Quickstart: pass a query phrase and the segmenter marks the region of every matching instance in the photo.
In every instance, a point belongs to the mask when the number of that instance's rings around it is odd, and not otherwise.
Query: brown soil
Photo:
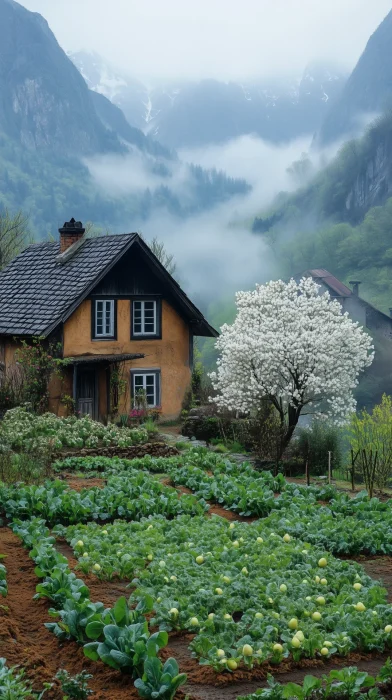
[[[392,557],[384,555],[386,556],[362,557],[357,557],[356,561],[363,566],[367,574],[375,580],[380,581],[387,590],[388,594],[388,603],[392,603]]]
[[[9,587],[9,593],[0,612],[0,656],[5,656],[9,665],[19,664],[25,667],[27,674],[37,690],[41,687],[43,682],[51,680],[59,668],[65,668],[73,675],[84,669],[93,674],[91,684],[97,700],[134,700],[138,697],[131,680],[101,664],[89,661],[84,655],[81,647],[73,642],[59,643],[53,635],[44,627],[44,623],[50,620],[48,613],[49,603],[43,600],[33,601],[37,580],[34,571],[34,564],[16,536],[7,528],[0,528],[0,551],[6,555],[7,578]],[[325,661],[319,660],[303,660],[297,664],[287,661],[280,665],[279,670],[266,664],[249,671],[241,669],[234,674],[226,673],[217,674],[209,666],[201,666],[191,655],[188,646],[192,636],[184,634],[171,634],[168,647],[162,652],[163,659],[173,655],[180,664],[181,671],[188,673],[188,680],[184,690],[192,700],[234,700],[239,695],[250,693],[265,685],[267,673],[273,673],[280,682],[301,682],[307,673],[321,675],[335,667],[354,664],[375,675],[389,654],[368,655],[352,654],[348,658]],[[100,600],[109,606],[121,595],[126,594],[126,582],[104,582],[93,576],[83,577],[90,589],[92,600]],[[359,561],[370,575],[382,580],[392,599],[392,557],[376,557],[368,559],[360,557]],[[70,547],[65,543],[60,541],[57,548],[69,558],[71,568],[77,564]],[[62,693],[55,687],[47,696],[49,700],[62,700]]]
[[[216,504],[209,502],[210,506],[208,513],[209,515],[213,514],[218,515],[225,518],[230,521],[251,522],[255,521],[259,518],[250,516],[242,516],[232,511],[226,509],[218,504]]]
[[[221,516],[230,521],[252,522],[258,519],[257,517],[246,516],[242,516],[224,508],[225,507],[207,500],[207,503],[210,505],[207,515],[211,515],[213,514]],[[177,490],[181,494],[193,494],[194,492],[186,486],[180,485],[175,486],[172,481],[170,477],[164,477],[160,479],[164,485],[171,486]]]
[[[33,601],[37,582],[33,563],[17,537],[8,528],[0,528],[0,551],[6,555],[7,578],[9,591],[3,605],[0,609],[0,655],[6,658],[9,666],[18,664],[24,667],[29,678],[33,683],[36,690],[41,688],[43,682],[50,682],[60,668],[65,668],[73,675],[85,669],[94,675],[90,683],[95,692],[95,700],[135,700],[138,696],[131,679],[99,663],[89,661],[84,655],[82,648],[74,642],[59,643],[54,635],[44,627],[44,623],[51,621],[47,611],[50,606],[45,600]],[[62,700],[63,695],[58,688],[54,688],[46,697],[50,700]],[[107,586],[101,583],[101,592]]]
[[[73,475],[66,474],[66,481],[69,487],[74,490],[78,491],[78,492],[85,488],[91,488],[96,487],[103,488],[106,484],[106,480],[99,478],[89,478],[77,477]]]
[[[176,658],[180,666],[181,671],[187,673],[188,679],[184,689],[191,697],[200,700],[235,700],[237,696],[249,694],[266,685],[267,675],[272,674],[280,683],[295,682],[301,684],[306,674],[311,674],[319,677],[335,668],[351,665],[356,666],[372,675],[376,675],[388,657],[389,653],[377,654],[352,654],[343,658],[334,658],[326,661],[321,659],[304,659],[297,663],[289,659],[280,663],[278,668],[267,663],[250,670],[241,669],[233,673],[216,673],[210,666],[200,666],[196,659],[192,658],[188,645],[193,636],[189,635],[173,635],[163,655],[166,659],[170,654]]]
[[[176,424],[178,425],[162,426],[161,425],[163,435],[160,435],[160,437],[164,438],[164,434],[170,434],[174,436],[179,436],[179,441],[183,437],[181,434],[181,427],[182,427],[181,423]]]
[[[195,683],[188,675],[188,681],[184,688],[193,698],[195,697],[199,700],[235,700],[240,695],[246,695],[254,692],[258,689],[266,686],[267,673],[271,673],[278,682],[285,683],[291,682],[302,684],[305,676],[309,674],[319,677],[336,668],[351,665],[357,666],[360,670],[368,672],[371,676],[376,676],[381,667],[388,658],[388,654],[364,657],[353,654],[347,657],[339,659],[335,658],[326,662],[319,660],[306,660],[299,664],[297,669],[287,666],[287,671],[283,668],[284,664],[280,664],[282,671],[278,673],[275,667],[253,669],[246,678],[246,672],[237,672],[231,675],[218,674],[216,678],[217,684],[212,684],[206,681],[201,684]],[[383,688],[382,697],[391,699],[392,691],[386,692]],[[219,686],[218,682],[223,680],[222,675],[226,681]],[[185,667],[183,663],[181,668]]]
[[[104,603],[105,606],[109,607],[113,606],[120,596],[125,596],[129,597],[130,593],[128,580],[101,580],[97,575],[91,574],[82,574],[78,568],[78,560],[74,557],[72,549],[65,540],[59,540],[56,544],[56,549],[62,554],[67,557],[69,563],[69,567],[78,577],[82,578],[90,590],[90,596],[91,600]]]
[[[43,600],[32,601],[37,581],[34,571],[34,564],[16,536],[8,528],[0,528],[0,552],[7,555],[6,562],[9,593],[0,610],[0,656],[5,656],[9,665],[19,664],[26,669],[27,674],[38,690],[46,680],[50,682],[59,668],[65,668],[73,675],[85,669],[94,676],[90,683],[95,692],[94,698],[98,700],[133,700],[139,697],[134,688],[132,680],[100,663],[91,662],[84,655],[80,646],[73,642],[59,643],[53,635],[44,627],[44,623],[50,620],[48,613],[49,604]],[[266,684],[267,673],[272,673],[276,679],[283,683],[292,682],[302,683],[304,676],[309,673],[318,676],[336,667],[355,665],[375,676],[389,654],[352,654],[347,658],[326,660],[303,660],[298,663],[288,660],[279,665],[279,669],[266,664],[251,670],[240,669],[234,673],[216,673],[211,667],[199,665],[198,661],[192,657],[188,647],[193,635],[171,634],[168,647],[162,653],[163,659],[173,655],[178,661],[181,671],[188,673],[188,680],[184,690],[192,700],[235,700],[237,696],[251,693]],[[90,588],[91,599],[110,606],[122,595],[127,595],[127,581],[102,581],[95,575],[81,576]],[[392,557],[383,556],[365,557],[354,557],[372,578],[381,581],[388,591],[388,601],[392,603]],[[102,487],[106,482],[102,479],[80,478],[68,473],[65,478],[72,489],[79,490],[95,486]],[[216,514],[230,521],[252,521],[258,519],[239,516],[217,504],[210,503],[209,514]],[[71,570],[75,570],[77,563],[72,550],[66,542],[60,540],[56,547],[68,558]],[[62,700],[62,693],[55,687],[46,697],[50,700]],[[178,493],[193,493],[189,488],[177,486]],[[173,486],[169,478],[163,477],[162,483]],[[288,479],[296,483],[305,483],[303,479]],[[392,697],[392,693],[383,691],[383,697]],[[168,432],[176,432],[174,426]],[[181,691],[177,697],[184,697]]]

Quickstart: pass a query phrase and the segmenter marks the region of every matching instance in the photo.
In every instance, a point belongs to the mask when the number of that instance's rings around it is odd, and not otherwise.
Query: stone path
[[[188,437],[171,433],[166,433],[162,432],[160,434],[165,441],[169,444],[173,445],[178,442],[191,443],[195,447],[206,447],[210,449],[206,442],[201,440],[192,439]],[[239,453],[232,453],[228,452],[226,453],[222,453],[222,457],[226,457],[232,461],[242,464],[244,462],[248,462],[255,465],[256,459],[251,455]]]

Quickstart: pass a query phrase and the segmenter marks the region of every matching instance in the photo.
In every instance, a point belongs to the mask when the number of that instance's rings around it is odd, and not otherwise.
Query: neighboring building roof
[[[315,269],[311,269],[304,272],[296,278],[310,275],[316,281],[320,281],[327,286],[335,293],[330,296],[345,297],[353,297],[359,300],[363,304],[375,311],[386,319],[392,323],[392,318],[358,295],[356,294],[328,271],[322,268]]]
[[[75,244],[75,253],[64,261],[60,259],[58,242],[48,242],[31,245],[11,262],[0,274],[0,334],[34,336],[47,336],[62,322],[66,320],[93,289],[132,245],[138,244],[160,274],[170,285],[174,293],[195,323],[195,334],[215,337],[219,334],[207,323],[202,314],[193,304],[137,233],[130,233],[86,239],[82,245]]]
[[[325,284],[333,290],[337,296],[348,297],[354,293],[350,289],[334,276],[329,272],[324,269],[320,268],[318,269],[314,269],[308,270],[303,274],[307,275],[311,275],[315,280],[320,279]]]

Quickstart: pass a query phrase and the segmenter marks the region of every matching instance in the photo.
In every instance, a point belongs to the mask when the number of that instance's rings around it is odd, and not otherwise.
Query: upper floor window
[[[93,323],[94,336],[96,339],[115,338],[116,333],[115,312],[116,307],[115,300],[95,300],[94,305],[95,303],[94,325]]]
[[[132,306],[132,338],[143,337],[148,337],[155,338],[160,337],[160,304],[155,300],[134,300]]]

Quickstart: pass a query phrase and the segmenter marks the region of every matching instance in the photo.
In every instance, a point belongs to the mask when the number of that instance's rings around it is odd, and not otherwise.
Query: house
[[[297,276],[297,281],[302,277],[311,276],[320,286],[320,294],[328,291],[331,297],[341,303],[344,312],[348,313],[352,320],[357,322],[369,331],[373,339],[375,355],[372,365],[366,369],[355,392],[359,408],[366,408],[371,411],[373,406],[381,401],[383,393],[392,394],[392,374],[391,370],[392,350],[392,318],[373,306],[359,295],[360,281],[355,279],[349,282],[351,289],[344,284],[327,270],[322,268],[308,270]]]
[[[355,280],[350,282],[352,289],[348,287],[324,268],[307,270],[295,278],[298,280],[302,277],[311,276],[321,287],[320,293],[328,291],[331,297],[339,301],[343,307],[343,311],[348,313],[352,319],[368,329],[373,334],[381,338],[392,340],[392,317],[382,312],[365,300],[359,296],[359,287],[362,282]]]
[[[81,223],[72,219],[59,230],[60,242],[45,242],[31,245],[12,261],[0,274],[0,361],[4,370],[15,362],[15,352],[22,339],[43,338],[60,344],[62,356],[69,359],[62,379],[52,378],[49,388],[49,409],[60,415],[67,415],[67,409],[61,400],[63,395],[72,396],[76,410],[105,422],[113,410],[113,377],[121,371],[120,396],[116,398],[120,413],[128,413],[138,392],[142,391],[149,407],[158,410],[162,419],[172,419],[178,416],[191,379],[194,336],[214,337],[218,335],[137,233],[88,238]]]

